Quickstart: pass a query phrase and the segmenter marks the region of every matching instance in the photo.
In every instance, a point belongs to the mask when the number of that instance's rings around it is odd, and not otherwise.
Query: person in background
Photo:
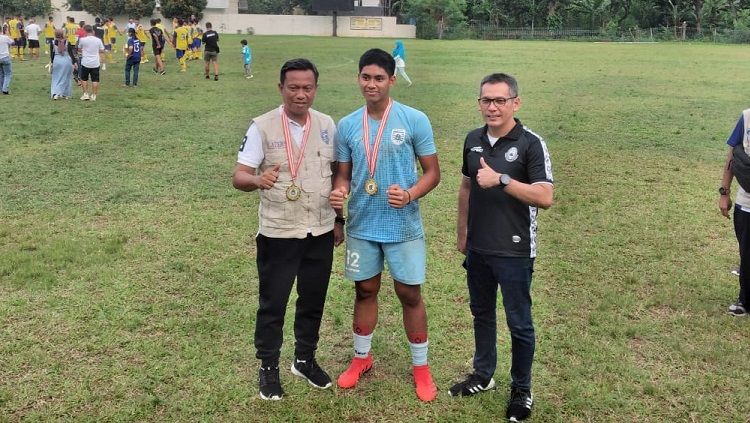
[[[11,51],[11,47],[14,42],[12,38],[8,36],[8,28],[3,26],[1,35],[0,33],[0,87],[3,95],[9,95],[11,81],[12,79],[12,66],[10,53]]]
[[[219,39],[219,34],[212,29],[212,24],[209,22],[206,23],[206,30],[202,35],[201,41],[205,45],[204,60],[205,66],[204,70],[206,79],[209,79],[209,72],[210,64],[213,63],[214,76],[214,80],[218,81],[219,70],[218,57],[220,50],[218,45]]]
[[[53,41],[53,62],[51,66],[51,86],[50,93],[52,100],[65,99],[71,99],[73,91],[72,77],[73,71],[73,60],[70,56],[67,47],[67,42],[63,29],[56,29]]]
[[[241,52],[243,56],[244,68],[244,74],[246,79],[250,79],[253,78],[252,69],[252,51],[246,39],[242,39],[241,42],[242,48]]]
[[[406,57],[405,48],[401,40],[397,40],[395,46],[394,50],[392,51],[392,55],[395,61],[396,65],[396,73],[400,75],[405,79],[409,86],[411,86],[412,82],[406,73],[405,68],[406,64],[405,63]]]
[[[31,18],[26,28],[26,35],[28,39],[28,43],[30,56],[29,55],[30,59],[39,59],[39,51],[40,45],[39,36],[42,30],[40,26],[36,24],[35,19]]]
[[[141,62],[141,56],[142,46],[136,34],[136,29],[132,28],[127,28],[128,35],[128,39],[126,44],[127,48],[127,56],[125,66],[125,80],[124,87],[131,87],[131,70],[132,72],[132,87],[137,87],[139,72],[139,66]]]

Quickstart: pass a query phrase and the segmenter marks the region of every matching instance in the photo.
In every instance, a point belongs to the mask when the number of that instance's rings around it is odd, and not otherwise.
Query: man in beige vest
[[[259,285],[259,305],[256,321],[255,337],[256,357],[261,360],[259,375],[260,397],[265,400],[281,400],[283,395],[278,369],[285,312],[293,283],[296,278],[298,296],[294,321],[295,355],[291,368],[292,374],[306,379],[313,387],[324,389],[331,387],[331,378],[315,361],[320,324],[330,276],[333,257],[333,247],[343,241],[343,217],[337,216],[329,203],[333,174],[335,125],[331,117],[311,109],[317,89],[318,71],[308,59],[291,59],[282,66],[278,86],[284,104],[253,120],[242,142],[232,180],[234,187],[245,192],[260,190],[259,231],[256,238]]]

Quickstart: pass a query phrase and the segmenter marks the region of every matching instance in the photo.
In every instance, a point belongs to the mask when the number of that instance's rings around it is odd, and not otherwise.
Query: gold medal
[[[301,195],[301,191],[299,187],[294,184],[293,184],[287,188],[286,193],[286,197],[291,201],[295,201],[299,199]]]
[[[385,128],[386,127],[392,104],[390,98],[379,124],[374,143],[371,147],[370,144],[370,133],[368,119],[368,113],[367,106],[364,107],[362,129],[364,149],[370,177],[365,181],[364,188],[365,192],[370,195],[375,195],[378,191],[378,185],[374,178],[378,153]]]
[[[370,178],[366,180],[364,187],[365,192],[370,195],[374,195],[377,193],[378,189],[377,182],[372,178]]]

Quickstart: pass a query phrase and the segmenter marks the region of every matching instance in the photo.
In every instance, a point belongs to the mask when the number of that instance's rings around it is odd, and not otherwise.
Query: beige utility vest
[[[333,120],[328,116],[310,108],[311,128],[303,160],[298,169],[295,184],[302,189],[300,199],[293,201],[288,199],[286,191],[293,184],[286,149],[280,109],[275,109],[253,120],[261,134],[264,158],[258,169],[259,173],[280,163],[279,176],[274,186],[268,190],[260,190],[259,222],[260,226],[259,232],[264,236],[276,238],[305,238],[309,232],[315,237],[333,230],[335,213],[328,202],[332,186],[332,172],[331,165],[334,160],[334,140],[335,128]],[[300,153],[299,148],[292,139],[291,145],[294,151],[293,160],[297,160]]]

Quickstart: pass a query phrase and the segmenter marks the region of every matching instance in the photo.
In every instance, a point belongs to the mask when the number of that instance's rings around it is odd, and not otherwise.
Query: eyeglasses
[[[494,98],[482,97],[478,99],[479,104],[483,107],[488,107],[492,104],[499,108],[504,106],[510,101],[518,97],[514,96],[507,98],[502,97]]]

